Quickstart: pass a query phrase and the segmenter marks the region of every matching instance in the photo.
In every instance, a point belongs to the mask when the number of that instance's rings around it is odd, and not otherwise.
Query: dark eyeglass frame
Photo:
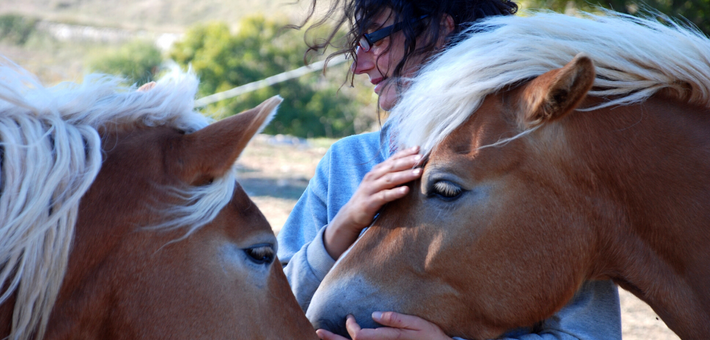
[[[378,42],[387,37],[403,29],[405,22],[398,22],[398,23],[384,27],[373,32],[369,33],[364,33],[358,42],[358,46],[365,52],[369,52],[374,45]],[[427,15],[422,15],[421,17],[412,19],[410,23],[415,23],[429,16]]]

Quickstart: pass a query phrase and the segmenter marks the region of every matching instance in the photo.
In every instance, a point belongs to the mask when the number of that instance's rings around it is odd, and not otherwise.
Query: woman
[[[295,295],[304,310],[321,281],[339,257],[353,244],[363,229],[369,226],[382,205],[407,195],[408,187],[402,185],[418,178],[422,172],[414,168],[421,159],[417,148],[398,151],[389,142],[388,132],[375,132],[345,138],[335,143],[318,165],[315,175],[280,232],[278,254]],[[337,53],[349,53],[354,59],[351,70],[352,74],[366,74],[374,86],[380,108],[390,110],[396,103],[402,90],[406,88],[406,79],[414,76],[420,67],[440,49],[455,43],[457,35],[469,23],[488,16],[514,14],[518,6],[506,0],[440,0],[418,1],[388,0],[342,0],[333,0],[328,15],[334,15],[341,7],[345,10],[338,23],[352,22],[347,46]],[[533,329],[512,330],[505,335],[519,339],[621,339],[618,292],[611,281],[586,283],[567,307]],[[435,325],[418,317],[389,312],[372,314],[374,321],[388,327],[362,330],[351,316],[346,321],[347,330],[354,339],[450,339]],[[321,339],[343,339],[324,330],[317,330]],[[310,50],[322,50],[330,41],[310,46]]]

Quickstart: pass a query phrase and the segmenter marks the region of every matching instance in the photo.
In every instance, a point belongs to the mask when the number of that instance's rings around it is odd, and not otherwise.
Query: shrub
[[[161,51],[152,43],[147,41],[135,40],[117,48],[105,50],[93,56],[88,63],[91,71],[119,75],[125,78],[129,84],[142,84],[154,80],[159,70],[162,60]]]
[[[35,32],[38,19],[34,18],[29,18],[15,14],[4,14],[0,16],[0,39],[13,44],[20,45],[24,45],[32,34]]]

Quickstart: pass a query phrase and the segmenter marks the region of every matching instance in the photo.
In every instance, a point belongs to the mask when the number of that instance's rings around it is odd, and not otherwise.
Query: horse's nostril
[[[321,319],[316,321],[312,323],[315,329],[323,329],[350,339],[350,337],[345,326],[345,319],[343,318],[340,322],[330,319]]]

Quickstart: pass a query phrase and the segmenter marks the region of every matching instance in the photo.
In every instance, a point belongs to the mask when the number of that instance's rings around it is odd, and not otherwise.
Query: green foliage
[[[35,32],[38,19],[30,18],[15,14],[4,14],[0,16],[0,39],[18,45],[24,45],[33,33]]]
[[[236,34],[232,34],[225,23],[217,22],[197,25],[188,30],[181,42],[176,43],[170,53],[170,58],[185,67],[190,64],[201,80],[199,95],[206,96],[265,78],[303,66],[303,52],[305,48],[302,31],[284,29],[285,24],[265,19],[262,15],[243,19]],[[347,66],[341,65],[328,71],[340,75],[340,81],[330,82],[317,72],[213,104],[208,110],[219,112],[223,116],[232,115],[253,107],[269,97],[278,94],[284,98],[277,115],[264,132],[272,134],[287,134],[302,137],[342,137],[356,132],[354,122],[359,106],[339,89],[343,81]]]
[[[101,52],[91,58],[88,64],[91,71],[119,75],[125,78],[131,84],[142,84],[154,80],[162,61],[161,51],[152,43],[140,40],[135,40],[120,47],[101,51]]]
[[[596,2],[589,2],[585,0],[530,0],[526,2],[528,7],[537,8],[545,8],[560,12],[564,12],[569,8],[575,8],[587,11],[591,11],[595,10],[595,6],[599,6],[617,11],[634,15],[648,15],[649,13],[643,9],[649,9],[658,11],[681,23],[690,23],[698,28],[708,36],[710,33],[710,0],[608,0]]]

